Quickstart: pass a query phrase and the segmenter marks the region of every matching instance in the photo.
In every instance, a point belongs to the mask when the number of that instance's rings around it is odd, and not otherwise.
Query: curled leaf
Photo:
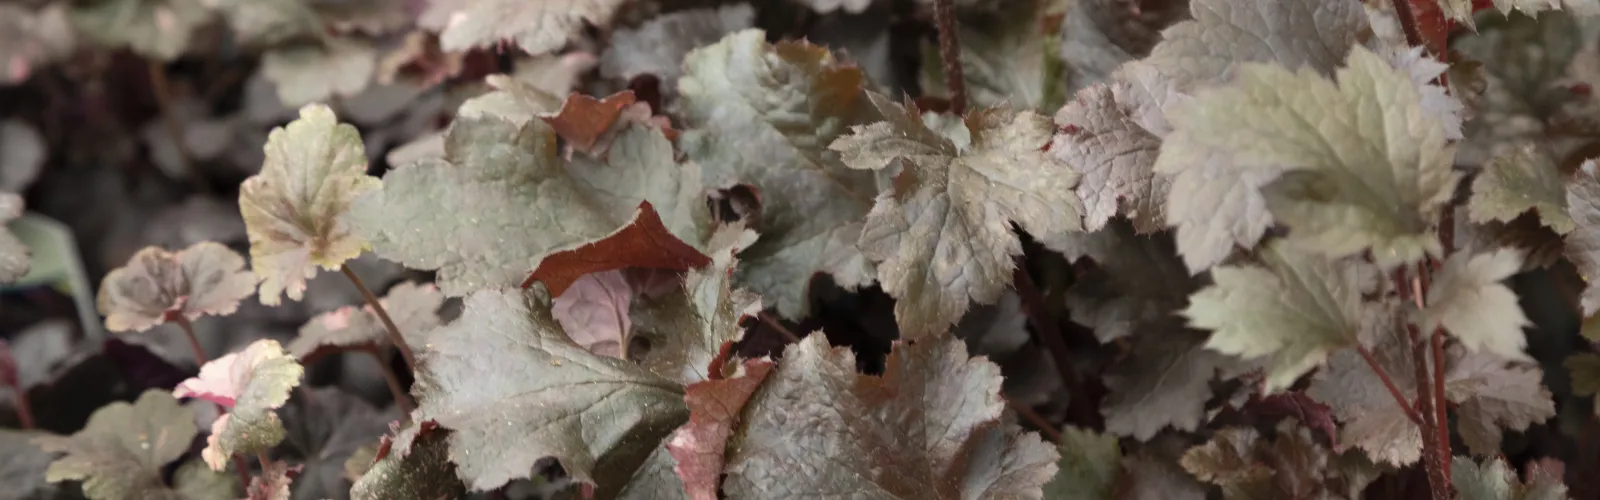
[[[199,376],[185,380],[173,391],[173,396],[179,398],[195,397],[227,407],[231,411],[214,421],[207,448],[201,454],[213,470],[222,470],[230,456],[236,453],[251,453],[269,448],[282,440],[285,432],[275,410],[287,401],[291,390],[299,384],[305,369],[274,340],[262,339],[251,344],[242,351],[229,354],[206,363],[201,369]]]
[[[306,280],[316,276],[317,266],[331,270],[356,257],[369,246],[367,242],[351,233],[341,219],[356,198],[382,186],[377,178],[366,175],[367,161],[359,133],[352,125],[338,123],[333,111],[324,105],[314,104],[302,108],[298,119],[271,132],[264,149],[266,157],[259,174],[245,180],[241,187],[239,203],[251,246],[250,253],[255,273],[262,278],[260,297],[262,304],[277,305],[284,293],[292,300],[300,300],[304,293]]]
[[[677,430],[667,442],[667,449],[676,461],[676,470],[692,500],[717,500],[725,461],[728,439],[734,433],[746,403],[775,365],[771,360],[746,360],[732,377],[697,382],[687,387],[685,397],[690,413],[690,420]]]
[[[191,320],[207,315],[225,316],[234,312],[241,301],[253,293],[257,282],[256,276],[244,268],[244,258],[225,246],[212,242],[200,242],[176,253],[150,246],[135,254],[126,266],[110,271],[102,281],[97,300],[98,311],[107,316],[106,327],[112,331],[143,331],[179,316]]]

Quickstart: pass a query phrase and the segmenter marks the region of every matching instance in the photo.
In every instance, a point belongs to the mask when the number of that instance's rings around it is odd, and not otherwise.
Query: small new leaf
[[[553,456],[572,479],[597,487],[603,496],[620,488],[667,434],[687,418],[682,387],[633,363],[592,353],[571,341],[551,315],[548,295],[541,285],[527,290],[490,289],[468,295],[461,318],[430,333],[431,348],[421,356],[416,388],[421,416],[453,431],[449,438],[449,457],[472,490],[488,490],[529,475],[538,460]]]
[[[1472,183],[1472,193],[1467,205],[1471,221],[1481,223],[1491,221],[1510,222],[1529,210],[1535,211],[1543,224],[1562,234],[1570,233],[1576,225],[1568,214],[1566,195],[1566,180],[1553,160],[1535,144],[1529,143],[1505,151],[1489,160]]]
[[[1375,288],[1379,272],[1372,266],[1355,259],[1331,260],[1301,251],[1282,241],[1274,241],[1260,251],[1262,265],[1226,266],[1213,269],[1214,284],[1194,294],[1188,307],[1181,313],[1189,319],[1190,326],[1215,331],[1205,346],[1223,353],[1248,358],[1267,357],[1265,391],[1271,393],[1288,387],[1299,377],[1319,365],[1335,350],[1358,345],[1363,327],[1362,319],[1371,313],[1362,303],[1362,294]]]
[[[125,266],[112,270],[102,281],[97,299],[97,308],[104,316],[107,329],[115,332],[143,331],[179,316],[191,320],[207,315],[225,316],[234,312],[242,300],[255,292],[257,277],[244,267],[244,258],[224,245],[212,242],[202,242],[176,252],[169,252],[157,247],[147,247],[135,254]]]
[[[1171,172],[1205,160],[1217,150],[1231,151],[1236,171],[1268,174],[1282,168],[1287,172],[1263,189],[1272,215],[1289,226],[1291,241],[1330,257],[1343,257],[1370,249],[1375,262],[1386,269],[1443,252],[1440,242],[1430,227],[1439,209],[1452,195],[1459,176],[1450,169],[1454,150],[1446,146],[1445,121],[1423,109],[1421,93],[1409,76],[1363,46],[1351,48],[1346,67],[1337,70],[1336,83],[1311,70],[1290,71],[1282,66],[1252,63],[1240,66],[1231,85],[1204,91],[1167,113],[1175,132],[1164,142],[1155,170]]]
[[[287,346],[288,351],[298,358],[304,359],[320,347],[357,347],[365,345],[385,345],[388,341],[387,330],[370,305],[360,307],[346,306],[314,317],[301,327],[296,338]],[[399,329],[407,344],[414,350],[423,350],[425,334],[442,323],[438,313],[445,299],[434,285],[405,282],[392,287],[380,303]]]
[[[824,335],[813,334],[787,349],[780,364],[747,403],[730,443],[723,491],[731,498],[782,498],[815,491],[874,492],[874,497],[937,500],[965,498],[1041,498],[1043,485],[1056,474],[1057,452],[1034,433],[1026,433],[1000,419],[1005,408],[999,394],[1001,379],[998,367],[982,358],[969,358],[960,340],[948,335],[929,336],[914,343],[899,343],[888,356],[883,377],[857,374],[855,357],[848,348],[830,348]]]
[[[1519,250],[1501,249],[1488,253],[1457,252],[1446,260],[1427,295],[1427,306],[1423,311],[1423,331],[1432,332],[1435,326],[1442,326],[1470,350],[1486,352],[1509,359],[1533,361],[1524,351],[1527,342],[1522,328],[1532,325],[1519,306],[1516,294],[1502,282],[1521,269],[1522,256]]]
[[[874,173],[850,169],[828,145],[848,133],[850,125],[861,123],[872,111],[864,95],[865,76],[859,68],[839,62],[826,48],[803,42],[787,41],[769,45],[764,31],[751,29],[729,35],[716,44],[693,51],[684,60],[684,75],[678,82],[685,122],[698,129],[688,132],[681,141],[687,154],[704,167],[708,185],[721,189],[747,184],[756,190],[761,209],[751,224],[761,229],[762,237],[741,256],[744,262],[736,272],[738,282],[770,300],[784,317],[799,319],[809,314],[808,286],[816,273],[828,273],[839,286],[850,289],[873,282],[874,268],[856,244],[878,188]]]
[[[280,460],[264,465],[261,475],[252,478],[246,492],[247,500],[289,500],[291,492],[290,488],[294,478],[303,469],[302,465],[291,466],[285,462]]]
[[[382,184],[377,178],[366,175],[367,161],[359,132],[351,125],[339,123],[332,110],[323,105],[314,104],[301,108],[299,119],[271,131],[264,149],[265,157],[260,173],[245,180],[240,189],[239,205],[249,237],[251,259],[255,273],[262,279],[258,296],[264,305],[277,305],[284,294],[296,302],[303,296],[307,280],[316,275],[318,266],[333,271],[369,247],[366,241],[352,234],[341,218],[357,197],[380,188]]]
[[[225,469],[229,457],[236,453],[252,453],[270,448],[282,440],[285,432],[275,410],[287,401],[291,390],[299,384],[305,369],[274,340],[262,339],[251,344],[241,351],[229,354],[206,363],[201,369],[199,376],[185,380],[174,389],[173,396],[179,398],[200,398],[226,407],[231,411],[214,421],[207,448],[201,454],[214,471]]]
[[[203,500],[217,498],[215,489],[200,495],[207,488],[196,488],[210,483],[209,478],[226,476],[184,466],[175,477],[175,489],[163,483],[162,468],[185,453],[197,431],[192,413],[164,391],[150,390],[142,394],[134,403],[116,402],[96,410],[83,429],[69,437],[44,435],[34,441],[47,452],[65,452],[64,456],[52,463],[45,474],[49,482],[82,481],[84,494],[93,500],[121,500],[129,498],[168,500]]]
[[[869,93],[869,98],[887,121],[853,127],[854,134],[837,139],[829,148],[841,152],[846,166],[866,170],[882,169],[897,161],[902,166],[893,189],[879,194],[868,216],[858,245],[866,256],[879,263],[878,278],[885,291],[896,298],[895,314],[903,339],[916,339],[946,331],[968,309],[971,302],[995,304],[1011,278],[1015,256],[1021,253],[1021,243],[1012,229],[1012,223],[1041,238],[1053,238],[1062,233],[1081,229],[1082,203],[1073,192],[1080,176],[1067,167],[1053,162],[1043,150],[1054,131],[1049,119],[1032,112],[997,109],[979,110],[957,120],[930,114],[925,118],[914,105],[906,109],[881,94]]]

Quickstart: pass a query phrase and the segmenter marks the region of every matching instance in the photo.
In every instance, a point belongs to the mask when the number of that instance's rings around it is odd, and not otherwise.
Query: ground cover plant
[[[1600,2],[1575,0],[0,0],[0,223],[0,446],[0,499],[792,499],[1600,499],[1600,289],[1586,280],[1600,271]]]

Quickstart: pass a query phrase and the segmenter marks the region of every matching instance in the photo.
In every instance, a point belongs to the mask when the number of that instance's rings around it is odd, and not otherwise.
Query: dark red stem
[[[953,0],[935,0],[934,15],[937,28],[940,53],[948,91],[950,92],[950,101],[951,111],[958,116],[964,114],[966,109],[966,94],[963,71],[959,57],[959,42],[953,4]]]

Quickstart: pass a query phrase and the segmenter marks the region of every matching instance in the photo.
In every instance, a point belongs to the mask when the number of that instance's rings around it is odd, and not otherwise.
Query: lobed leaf
[[[1320,365],[1334,351],[1363,344],[1364,318],[1373,316],[1373,307],[1363,304],[1361,297],[1377,285],[1378,271],[1370,264],[1350,259],[1335,261],[1301,251],[1281,241],[1274,241],[1261,250],[1262,266],[1224,266],[1213,269],[1214,284],[1196,292],[1182,314],[1188,318],[1190,326],[1214,331],[1206,347],[1222,353],[1248,358],[1266,358],[1265,392],[1270,394],[1288,387],[1299,377]]]
[[[1086,500],[1111,500],[1116,498],[1119,483],[1124,477],[1123,457],[1115,436],[1102,434],[1072,426],[1062,428],[1062,439],[1057,452],[1062,456],[1057,463],[1058,471],[1053,479],[1043,487],[1044,499],[1071,498]]]
[[[684,76],[678,80],[684,120],[692,128],[681,140],[685,152],[704,168],[707,185],[723,190],[742,184],[755,189],[761,208],[750,224],[760,230],[763,236],[742,254],[744,265],[735,271],[737,281],[771,301],[781,315],[795,320],[809,314],[808,286],[816,273],[826,273],[847,290],[873,282],[874,266],[855,245],[862,235],[863,223],[879,190],[875,174],[851,169],[829,145],[846,135],[851,125],[862,123],[874,112],[864,97],[865,76],[859,68],[840,62],[827,49],[810,43],[789,41],[769,44],[763,31],[750,29],[730,34],[716,44],[694,50],[683,60]]]
[[[571,39],[580,34],[586,23],[602,26],[609,25],[612,15],[623,4],[622,0],[544,0],[536,2],[517,0],[443,0],[430,3],[422,14],[424,18],[449,18],[440,35],[444,50],[457,51],[496,45],[503,40],[510,40],[532,55],[540,55],[561,48]]]
[[[185,453],[197,431],[191,412],[163,390],[145,391],[134,403],[115,402],[96,410],[82,429],[71,436],[39,436],[33,441],[47,452],[61,452],[65,455],[51,463],[46,473],[46,481],[82,481],[83,493],[93,500],[119,500],[127,498],[189,500],[207,500],[232,494],[232,481],[227,476],[196,468],[192,461],[179,468],[171,488],[163,481],[162,468]]]
[[[1554,161],[1534,144],[1528,143],[1503,152],[1485,163],[1481,172],[1472,184],[1472,194],[1467,203],[1468,213],[1472,221],[1482,223],[1490,221],[1510,222],[1526,211],[1534,211],[1545,225],[1562,234],[1572,232],[1575,224],[1567,209],[1566,181]]]
[[[226,316],[236,311],[241,301],[255,292],[257,277],[244,268],[244,258],[224,245],[212,242],[202,242],[173,253],[156,247],[146,247],[134,255],[125,266],[112,270],[102,281],[97,298],[97,309],[106,316],[106,328],[114,332],[144,331],[180,316],[190,321],[205,315]]]
[[[171,61],[181,55],[189,46],[194,32],[211,18],[213,12],[200,0],[96,0],[69,3],[68,15],[75,31],[97,44],[109,48],[127,47],[139,55],[159,61]]]
[[[341,219],[358,196],[380,189],[381,181],[366,174],[367,160],[359,133],[352,125],[339,123],[332,110],[323,105],[314,104],[301,108],[299,118],[285,126],[273,129],[264,148],[265,158],[260,173],[245,180],[240,189],[239,205],[249,237],[254,271],[262,280],[259,293],[262,304],[277,305],[284,294],[296,302],[303,296],[307,280],[315,276],[319,267],[330,270],[342,267],[344,262],[357,256],[368,247],[367,241],[357,236]]]
[[[466,488],[456,476],[457,468],[450,460],[447,441],[449,434],[430,421],[424,421],[419,424],[413,423],[400,430],[392,440],[387,437],[377,459],[355,484],[349,493],[352,500],[381,500],[411,498],[425,499],[446,498],[460,498],[466,496]]]
[[[1462,500],[1566,500],[1568,487],[1561,483],[1560,478],[1538,473],[1529,473],[1531,480],[1525,483],[1518,478],[1514,470],[1510,469],[1502,458],[1495,457],[1481,463],[1464,456],[1456,456],[1451,460],[1452,485]]]
[[[1410,78],[1367,48],[1354,46],[1344,68],[1337,70],[1337,84],[1310,70],[1292,72],[1282,66],[1255,64],[1239,66],[1232,85],[1205,91],[1167,114],[1175,130],[1164,144],[1155,169],[1171,173],[1206,159],[1217,150],[1231,151],[1234,172],[1280,177],[1263,189],[1271,214],[1290,227],[1290,241],[1331,257],[1342,257],[1369,250],[1378,264],[1386,269],[1443,252],[1439,241],[1430,228],[1441,206],[1450,199],[1459,176],[1450,169],[1453,152],[1445,143],[1445,122],[1422,108],[1421,94]]]
[[[354,97],[367,88],[373,79],[377,66],[377,52],[369,41],[353,37],[328,37],[318,41],[297,43],[280,46],[266,52],[262,57],[260,72],[266,79],[277,85],[277,94],[280,101],[289,106],[303,105],[340,97]]]
[[[1591,160],[1584,162],[1574,177],[1567,185],[1566,201],[1576,228],[1565,236],[1565,255],[1573,264],[1579,274],[1587,282],[1581,297],[1581,306],[1584,316],[1590,316],[1600,309],[1600,287],[1595,287],[1592,281],[1600,277],[1600,179],[1595,162]]]
[[[219,471],[226,467],[228,458],[237,453],[249,454],[269,448],[282,440],[285,432],[275,410],[287,401],[291,390],[299,384],[305,369],[274,340],[262,339],[251,344],[241,351],[229,354],[206,363],[201,369],[199,376],[185,380],[174,389],[173,398],[201,398],[227,408],[229,412],[216,420],[202,455],[213,470]]]
[[[1034,433],[1025,433],[1000,419],[1005,406],[999,395],[1001,381],[997,367],[985,360],[969,358],[959,340],[949,335],[930,336],[913,343],[900,343],[889,355],[883,377],[856,374],[854,356],[848,348],[830,348],[824,335],[811,335],[787,349],[780,364],[745,405],[741,422],[729,442],[723,490],[730,498],[785,498],[806,496],[865,494],[875,498],[1041,498],[1043,485],[1055,475],[1058,455]]]
[[[897,299],[895,312],[903,339],[919,339],[948,329],[973,302],[993,304],[1010,281],[1016,255],[1022,250],[1011,224],[1042,238],[1055,238],[1063,232],[1081,230],[1082,203],[1072,192],[1079,175],[1051,161],[1043,150],[1052,132],[1048,119],[1029,111],[978,110],[956,121],[919,113],[914,105],[907,109],[877,93],[868,96],[887,121],[852,128],[855,134],[836,139],[829,148],[841,152],[844,164],[855,169],[881,169],[898,162],[901,167],[893,189],[879,194],[858,243],[864,255],[878,263],[878,278],[884,290]]]
[[[569,163],[560,158],[553,129],[540,119],[518,126],[499,117],[457,118],[446,137],[445,158],[423,160],[388,172],[382,189],[356,203],[349,219],[359,235],[371,241],[378,254],[418,269],[438,270],[438,285],[447,296],[460,296],[482,288],[507,287],[520,283],[546,259],[559,252],[576,249],[619,233],[652,210],[674,238],[698,249],[708,233],[709,219],[696,165],[676,163],[671,144],[659,129],[627,122],[602,160],[576,154]],[[437,206],[457,207],[444,213]]]
[[[467,297],[461,318],[434,331],[430,336],[431,348],[421,355],[417,384],[420,420],[433,420],[453,432],[448,439],[450,460],[459,466],[459,474],[472,490],[488,490],[529,475],[540,458],[555,457],[569,476],[604,492],[619,489],[666,435],[686,418],[682,387],[632,363],[591,353],[569,339],[551,315],[548,294],[538,286],[526,291],[484,290]]]
[[[685,399],[690,412],[690,420],[672,434],[665,444],[668,451],[676,462],[674,469],[692,500],[717,500],[726,458],[728,441],[740,424],[741,415],[749,399],[773,369],[774,362],[764,359],[744,361],[733,375],[725,378],[717,377],[691,384],[686,388]]]
[[[1441,326],[1461,341],[1463,346],[1475,352],[1487,352],[1510,360],[1533,361],[1524,351],[1527,342],[1522,329],[1532,324],[1524,314],[1515,293],[1502,282],[1521,269],[1522,254],[1517,250],[1500,249],[1489,253],[1458,252],[1446,259],[1436,275],[1427,297],[1427,306],[1423,311],[1423,331],[1430,332],[1437,326]]]

